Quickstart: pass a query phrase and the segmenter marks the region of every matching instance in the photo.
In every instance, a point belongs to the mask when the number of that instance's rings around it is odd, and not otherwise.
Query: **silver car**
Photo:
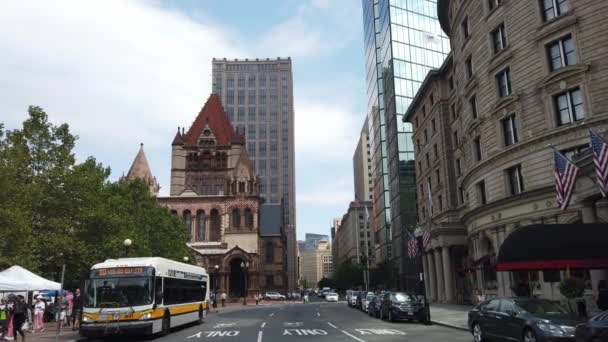
[[[365,298],[362,299],[362,310],[365,312],[369,311],[368,310],[368,306],[371,301],[375,296],[376,295],[372,292],[368,292]]]

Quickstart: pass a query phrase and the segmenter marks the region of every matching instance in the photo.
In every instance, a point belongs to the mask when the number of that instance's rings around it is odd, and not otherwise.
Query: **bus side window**
[[[160,277],[156,277],[155,280],[155,304],[159,305],[162,304],[163,295],[162,282],[162,278]]]

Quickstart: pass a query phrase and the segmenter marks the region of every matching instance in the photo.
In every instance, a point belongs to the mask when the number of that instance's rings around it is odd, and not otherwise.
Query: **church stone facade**
[[[211,289],[226,293],[231,297],[251,296],[271,290],[287,292],[285,237],[281,205],[265,205],[259,194],[259,181],[246,151],[244,134],[236,131],[229,121],[218,96],[212,94],[188,130],[178,128],[172,144],[170,195],[166,197],[157,197],[159,202],[181,218],[190,234],[189,246],[194,250],[196,264],[206,268],[211,276]]]

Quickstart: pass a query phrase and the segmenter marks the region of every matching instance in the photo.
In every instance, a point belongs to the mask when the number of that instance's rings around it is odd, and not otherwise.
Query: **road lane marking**
[[[303,325],[303,322],[284,322],[284,327],[299,327]]]
[[[217,324],[212,328],[217,329],[218,329],[230,327],[233,327],[237,324],[235,323],[220,323],[218,324]]]
[[[263,322],[261,326],[261,328],[264,328],[266,324],[266,322]]]
[[[406,333],[402,331],[395,329],[355,329],[359,334],[364,335],[406,335]]]
[[[320,335],[325,336],[329,334],[324,330],[320,329],[285,329],[283,335],[284,336],[286,335],[293,336],[294,334],[298,336],[306,336],[310,335],[315,336]]]
[[[343,333],[352,338],[360,342],[368,342],[351,334],[343,330],[342,331]]]
[[[336,326],[330,322],[326,322],[329,323],[327,324],[336,329],[337,329],[337,326]]]
[[[201,335],[205,334],[207,338],[216,337],[235,337],[239,335],[240,331],[202,331],[195,334],[187,337],[188,339],[193,338],[198,338],[204,337]]]
[[[258,333],[257,342],[262,342],[262,339],[263,331],[259,331]]]
[[[269,315],[270,317],[274,316],[275,313],[274,312]]]

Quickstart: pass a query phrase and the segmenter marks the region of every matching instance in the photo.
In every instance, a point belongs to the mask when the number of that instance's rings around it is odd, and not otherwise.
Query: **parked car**
[[[346,293],[346,298],[347,304],[349,307],[353,305],[352,304],[351,299],[354,291],[352,290],[347,290]]]
[[[285,295],[283,295],[277,292],[266,292],[264,296],[264,299],[271,300],[284,300],[286,299]]]
[[[575,334],[576,342],[608,342],[608,311],[605,311],[591,318],[588,322],[577,325],[575,330]]]
[[[327,302],[338,302],[339,297],[337,293],[333,292],[329,292],[325,297]]]
[[[360,310],[362,310],[363,302],[366,297],[366,292],[364,291],[358,291],[357,294],[355,305],[356,308]]]
[[[368,315],[372,317],[377,317],[376,314],[377,313],[382,296],[380,295],[373,295],[375,296],[371,298],[369,304],[368,302],[367,311]]]
[[[468,325],[475,341],[480,342],[492,339],[511,340],[522,340],[526,342],[533,342],[574,341],[575,326],[581,321],[573,314],[568,312],[558,304],[552,301],[536,298],[518,297],[516,298],[495,298],[483,302],[470,311],[468,315]]]
[[[414,294],[402,292],[388,292],[383,295],[380,311],[380,319],[387,319],[392,322],[398,320],[417,320],[423,323],[426,318],[425,310],[423,302],[418,300],[416,295]]]
[[[375,296],[375,294],[371,292],[368,292],[365,299],[363,300],[362,305],[362,309],[364,312],[368,312],[370,303]]]
[[[357,299],[359,292],[360,291],[353,291],[350,300],[350,306],[352,307],[356,307]]]

